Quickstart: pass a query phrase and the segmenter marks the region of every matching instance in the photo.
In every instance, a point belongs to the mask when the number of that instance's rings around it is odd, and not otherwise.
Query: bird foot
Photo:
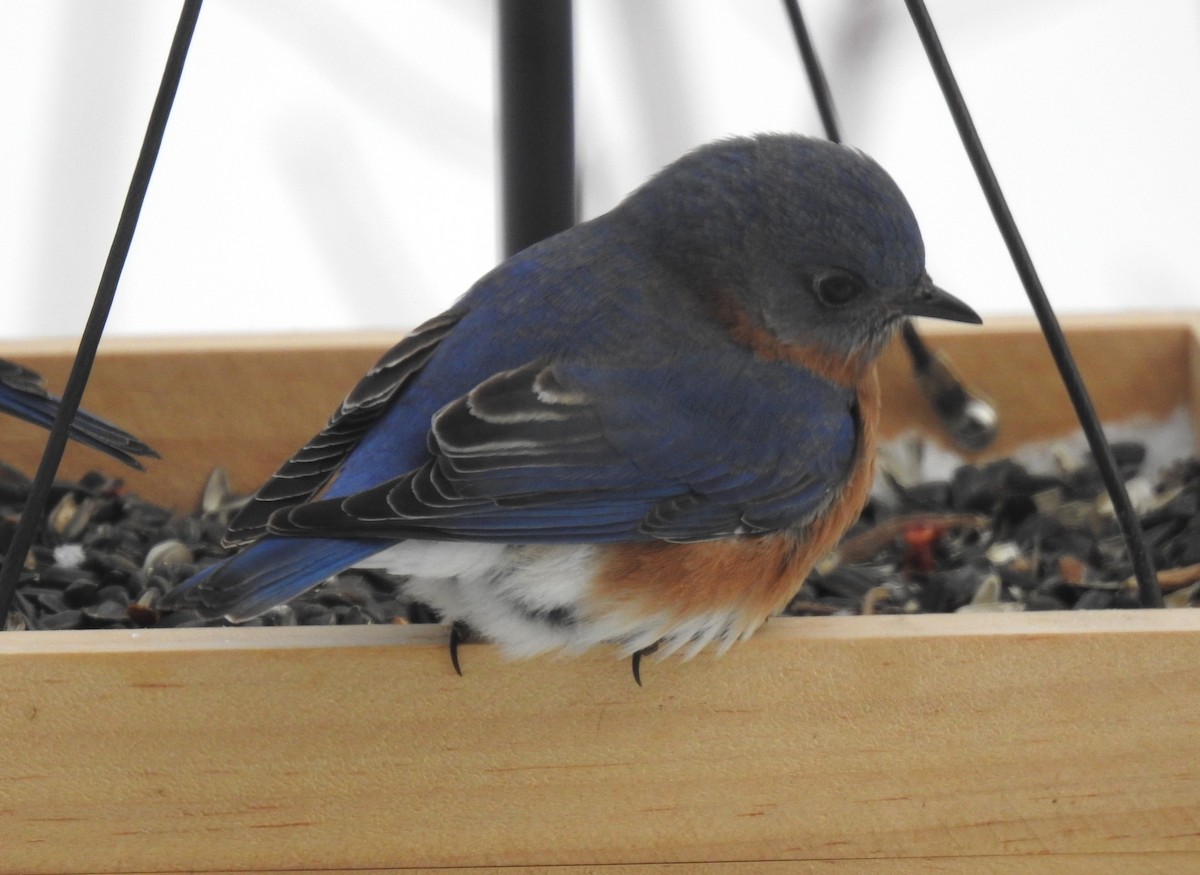
[[[635,651],[632,655],[631,662],[632,674],[636,683],[639,687],[643,686],[640,674],[640,668],[642,657],[653,653],[659,648],[661,641]]]
[[[473,634],[471,629],[463,622],[454,622],[451,626],[449,640],[449,649],[452,666],[459,676],[463,676],[459,658],[459,645],[472,640]]]

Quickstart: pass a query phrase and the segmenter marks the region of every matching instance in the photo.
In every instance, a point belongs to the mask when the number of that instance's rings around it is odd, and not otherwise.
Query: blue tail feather
[[[391,542],[378,540],[308,538],[272,538],[268,537],[250,546],[241,552],[194,575],[167,595],[163,603],[168,609],[191,608],[208,617],[224,616],[235,622],[248,620],[303,593],[334,574],[387,547]]]

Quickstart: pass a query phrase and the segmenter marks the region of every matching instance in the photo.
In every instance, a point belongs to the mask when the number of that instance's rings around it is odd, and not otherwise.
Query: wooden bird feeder
[[[450,668],[444,627],[416,626],[25,632],[0,634],[0,871],[32,873],[303,871],[570,873],[1102,873],[1200,871],[1200,772],[1193,747],[1200,722],[1200,612],[1181,610],[799,618],[779,619],[725,655],[646,662],[642,689],[612,652],[506,663],[490,645],[465,645],[461,679]],[[139,476],[79,447],[70,449],[63,474],[105,469],[151,500],[189,510],[212,466],[226,466],[238,488],[250,490],[322,424],[348,387],[395,337],[347,336],[106,341],[84,402],[149,441],[164,457]],[[1066,319],[1068,337],[1104,421],[1166,418],[1181,407],[1200,412],[1200,316]],[[1031,321],[994,320],[983,328],[924,325],[928,336],[999,409],[1004,429],[988,456],[1078,429],[1041,336]],[[936,427],[898,349],[885,360],[886,434]],[[0,351],[63,385],[73,345],[12,341]],[[45,437],[40,430],[6,421],[0,457],[32,472]]]

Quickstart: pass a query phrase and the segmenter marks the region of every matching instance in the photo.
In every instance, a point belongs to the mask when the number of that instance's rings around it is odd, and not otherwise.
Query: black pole
[[[907,6],[984,194],[1039,322],[1114,506],[1115,513],[1125,538],[1138,585],[1140,602],[1145,607],[1163,607],[1163,599],[1155,570],[1144,541],[1139,520],[1134,510],[1088,392],[996,178],[923,0],[905,0]]]
[[[2,629],[27,554],[44,511],[56,473],[69,438],[69,427],[78,409],[130,247],[199,14],[202,0],[186,0],[177,26],[143,142],[87,323],[52,427],[21,518],[0,568],[0,625]]]
[[[575,224],[575,184],[572,25],[571,0],[499,0],[500,121],[503,234],[504,255],[509,255]]]

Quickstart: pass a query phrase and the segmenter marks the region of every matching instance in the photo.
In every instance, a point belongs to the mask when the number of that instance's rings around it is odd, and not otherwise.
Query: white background
[[[410,327],[446,307],[499,257],[495,167],[495,12],[493,0],[207,0],[108,329],[114,335],[268,332]],[[930,9],[1001,182],[1052,300],[1062,312],[1197,308],[1200,303],[1200,170],[1200,15],[1188,0],[930,0]],[[8,0],[0,5],[0,337],[77,336],[86,318],[142,137],[180,6],[163,0]],[[720,136],[768,130],[821,131],[779,0],[577,0],[575,8],[579,163],[584,217],[606,210],[651,173],[689,148]],[[901,0],[805,0],[804,7],[833,87],[845,138],[877,157],[906,191],[921,222],[933,278],[986,314],[1027,312],[1027,303],[979,192]]]

